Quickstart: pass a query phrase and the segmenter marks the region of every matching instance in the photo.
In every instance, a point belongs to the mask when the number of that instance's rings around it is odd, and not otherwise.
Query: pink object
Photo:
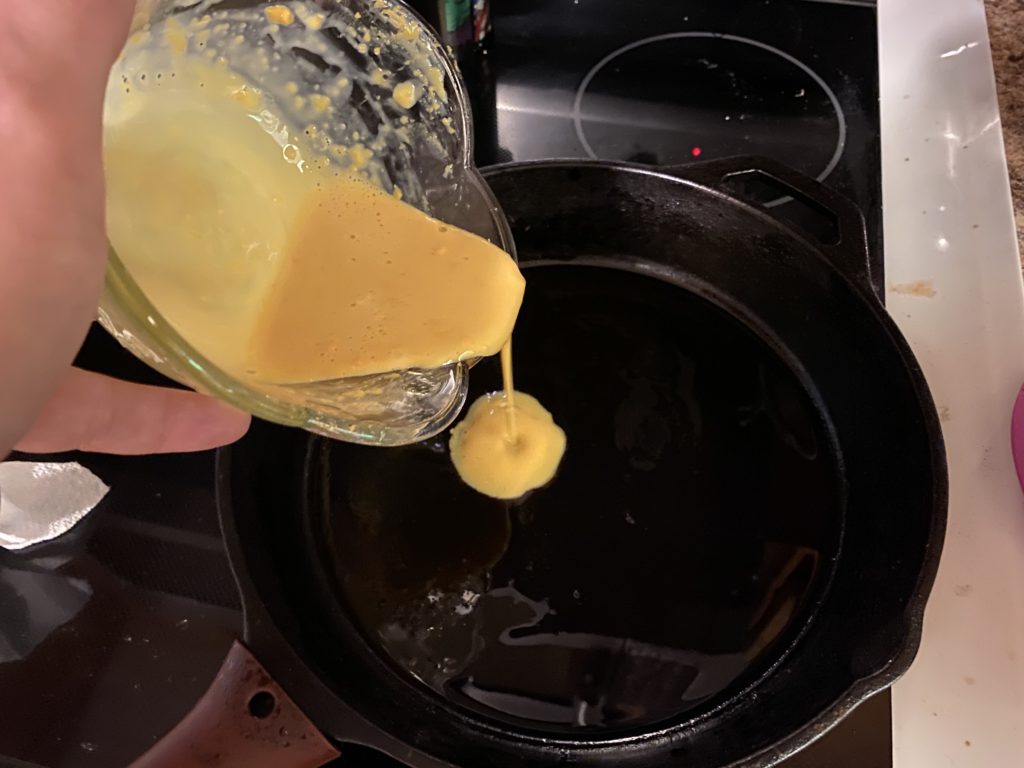
[[[1019,480],[1024,490],[1024,387],[1022,387],[1015,401],[1011,423],[1011,443],[1014,461]]]

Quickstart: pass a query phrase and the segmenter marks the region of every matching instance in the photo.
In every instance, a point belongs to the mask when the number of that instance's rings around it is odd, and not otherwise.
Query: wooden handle
[[[180,723],[132,764],[133,768],[319,768],[340,755],[244,646],[236,640],[209,689]]]

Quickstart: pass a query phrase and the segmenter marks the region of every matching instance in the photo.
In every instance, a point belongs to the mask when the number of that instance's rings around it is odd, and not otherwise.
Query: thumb
[[[198,451],[225,445],[240,438],[248,428],[251,417],[213,399],[194,392],[129,383],[72,367],[63,383],[43,408],[31,429],[15,446],[16,450],[32,453],[52,453],[75,450],[128,455]]]

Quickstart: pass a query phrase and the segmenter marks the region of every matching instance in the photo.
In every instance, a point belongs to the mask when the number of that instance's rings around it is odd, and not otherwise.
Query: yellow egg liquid
[[[261,96],[228,70],[200,61],[183,61],[166,87],[130,101],[134,111],[126,120],[107,123],[105,161],[108,184],[108,231],[112,246],[155,307],[204,355],[236,375],[282,384],[305,383],[412,368],[433,368],[459,360],[496,354],[511,334],[526,283],[510,255],[478,236],[437,221],[345,170],[315,167],[296,139],[282,139],[265,129]]]
[[[565,451],[567,435],[554,421],[552,416],[533,396],[513,390],[511,340],[501,349],[504,390],[481,397],[472,404],[462,422],[453,429],[450,444],[450,452],[455,467],[463,481],[479,492],[499,499],[514,499],[545,485],[553,479]]]
[[[440,222],[359,177],[361,145],[348,147],[349,165],[342,167],[319,154],[302,133],[291,129],[271,97],[228,68],[226,59],[186,54],[176,26],[170,24],[149,62],[143,54],[112,74],[105,110],[104,158],[107,181],[108,236],[114,251],[157,310],[184,338],[213,363],[241,379],[276,384],[299,384],[436,366],[503,352],[506,393],[477,401],[453,433],[451,444],[454,464],[469,485],[489,495],[510,498],[550,481],[564,449],[565,436],[535,399],[512,390],[510,338],[526,285],[514,260],[500,248],[471,233]],[[271,20],[279,24],[295,21],[288,8],[274,6]]]
[[[437,221],[360,180],[349,176],[327,183],[307,199],[284,248],[281,265],[254,323],[247,362],[250,370],[263,379],[282,382],[303,382],[413,368],[432,368],[454,361],[496,354],[512,332],[526,283],[509,254],[475,235]]]

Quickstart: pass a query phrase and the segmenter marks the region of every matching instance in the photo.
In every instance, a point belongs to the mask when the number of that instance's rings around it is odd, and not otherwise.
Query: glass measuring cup
[[[250,0],[140,0],[130,40],[111,77],[111,89],[128,76],[133,54],[152,44],[153,36],[173,24],[184,54],[225,58],[228,67],[253,85],[271,92],[287,83],[296,105],[313,93],[333,93],[328,105],[320,104],[313,127],[314,146],[327,156],[335,147],[373,146],[373,153],[339,153],[336,163],[352,163],[373,183],[436,218],[479,235],[515,255],[509,227],[487,185],[472,164],[472,131],[469,101],[455,63],[418,16],[404,6],[389,0],[285,0],[276,4]],[[266,420],[297,427],[347,441],[381,445],[397,445],[418,441],[441,431],[453,421],[466,400],[470,360],[428,370],[405,370],[352,378],[288,385],[237,376],[203,354],[159,313],[112,247],[99,314],[100,323],[124,346],[148,364],[177,381],[217,397]],[[295,129],[307,124],[308,114],[295,117]],[[411,109],[396,103],[414,94]],[[253,119],[279,120],[283,117],[266,113]],[[406,90],[401,98],[394,87],[401,83]],[[236,67],[233,58],[247,62]]]

